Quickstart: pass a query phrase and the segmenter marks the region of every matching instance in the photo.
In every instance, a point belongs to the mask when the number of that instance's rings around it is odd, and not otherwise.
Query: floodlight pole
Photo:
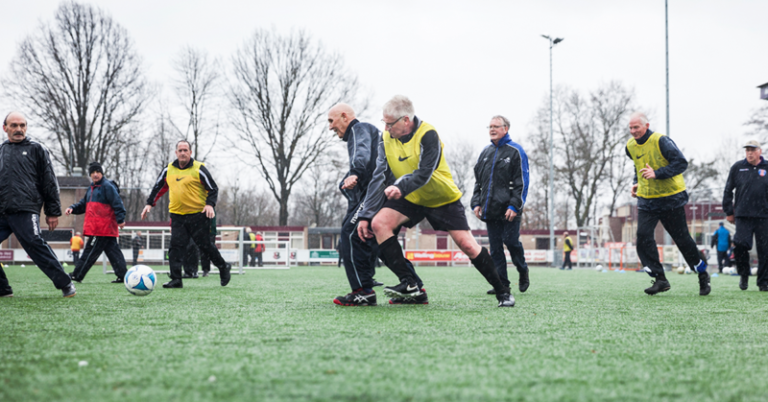
[[[668,34],[668,0],[665,0],[665,43],[666,65],[666,135],[671,137],[670,128],[670,113],[669,90],[669,57]]]
[[[550,128],[549,149],[550,153],[549,158],[549,215],[550,237],[550,250],[552,250],[553,256],[553,265],[554,263],[555,242],[554,229],[554,163],[553,165],[554,155],[553,126],[553,75],[552,52],[552,48],[558,43],[564,40],[564,38],[557,38],[553,40],[549,35],[541,35],[549,41],[550,65]]]

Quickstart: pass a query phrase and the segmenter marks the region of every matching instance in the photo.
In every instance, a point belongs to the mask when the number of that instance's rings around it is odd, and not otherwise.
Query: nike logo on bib
[[[176,180],[177,182],[183,180],[183,177],[179,178],[176,178]]]
[[[398,160],[402,162],[403,161],[404,161],[410,157],[410,154],[409,156],[403,157],[398,157]]]
[[[643,154],[641,155],[636,156],[636,159],[639,159],[645,155]]]

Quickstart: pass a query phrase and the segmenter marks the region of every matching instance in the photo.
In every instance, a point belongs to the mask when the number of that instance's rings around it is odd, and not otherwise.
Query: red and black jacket
[[[83,229],[83,235],[90,236],[118,237],[118,224],[124,222],[126,212],[122,201],[116,186],[108,179],[103,178],[98,182],[92,183],[84,198],[77,203],[72,205],[73,214],[81,214],[85,213],[85,217]]]

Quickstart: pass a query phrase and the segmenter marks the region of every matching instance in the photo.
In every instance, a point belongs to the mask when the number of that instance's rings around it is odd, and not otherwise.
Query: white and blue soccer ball
[[[144,296],[152,292],[155,286],[157,279],[155,272],[149,267],[145,265],[136,265],[129,269],[125,275],[124,282],[127,291],[134,295],[140,296]]]

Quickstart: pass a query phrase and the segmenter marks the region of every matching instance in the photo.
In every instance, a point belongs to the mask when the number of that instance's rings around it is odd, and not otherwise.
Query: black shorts
[[[446,231],[455,230],[470,230],[465,213],[465,209],[460,200],[435,208],[431,208],[417,205],[408,201],[404,197],[397,200],[390,199],[385,202],[382,208],[390,208],[406,216],[410,220],[402,225],[411,228],[426,218],[431,225],[436,230]]]

